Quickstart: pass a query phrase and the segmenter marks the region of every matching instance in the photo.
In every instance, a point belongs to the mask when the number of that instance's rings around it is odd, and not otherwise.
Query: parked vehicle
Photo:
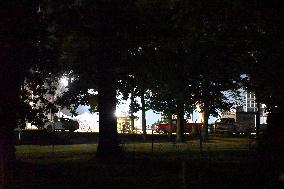
[[[176,133],[177,127],[177,120],[172,120],[172,126],[171,128],[170,124],[165,122],[166,123],[160,123],[156,125],[155,126],[155,130],[156,132],[161,134]],[[193,127],[195,126],[200,128],[203,125],[200,123],[187,123],[185,119],[184,123],[185,121],[184,128],[184,133],[189,133],[191,132]]]
[[[67,118],[57,118],[59,119],[53,122],[46,122],[44,125],[44,129],[45,129],[49,132],[51,132],[57,130],[64,131],[68,130],[69,132],[73,132],[78,129],[79,129],[79,123],[77,121]]]
[[[215,133],[218,134],[230,134],[236,136],[247,136],[254,137],[255,133],[256,135],[256,130],[254,126],[252,126],[248,123],[244,122],[236,122],[234,118],[221,118],[215,122]]]
[[[228,134],[232,134],[237,132],[237,124],[235,123],[235,119],[233,118],[222,118],[218,120],[215,123],[215,133],[218,134],[223,134],[227,133]]]

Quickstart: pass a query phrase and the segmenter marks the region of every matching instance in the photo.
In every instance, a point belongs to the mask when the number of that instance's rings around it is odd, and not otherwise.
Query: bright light
[[[120,117],[124,114],[123,113],[120,109],[116,109],[115,114],[116,117]]]
[[[98,93],[98,91],[96,91],[93,89],[88,89],[88,93],[93,95],[97,95]]]
[[[68,78],[66,77],[62,77],[60,80],[60,82],[64,87],[68,86]]]

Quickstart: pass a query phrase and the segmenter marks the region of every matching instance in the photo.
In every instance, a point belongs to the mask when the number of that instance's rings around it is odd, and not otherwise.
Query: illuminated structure
[[[257,106],[255,94],[256,93],[247,91],[246,93],[245,91],[245,98],[246,96],[245,100],[244,111],[246,112],[255,114],[257,111]],[[266,108],[265,104],[260,104],[260,124],[266,124],[267,120],[267,113],[265,111],[265,106]]]
[[[130,118],[127,114],[127,113],[123,112],[125,113],[121,113],[117,115],[116,114],[117,120],[117,131],[120,133],[129,133],[131,132],[130,125]],[[139,124],[139,117],[135,116],[134,117],[134,126],[135,126],[134,130],[136,130],[141,129],[141,125],[140,128],[137,128],[137,127]]]

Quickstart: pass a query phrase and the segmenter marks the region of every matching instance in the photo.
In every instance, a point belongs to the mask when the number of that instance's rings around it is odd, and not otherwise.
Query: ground
[[[284,171],[281,166],[282,162],[277,163],[275,162],[271,163],[269,159],[265,160],[256,153],[254,140],[246,138],[232,138],[212,137],[205,143],[203,143],[201,152],[198,139],[193,139],[183,143],[178,144],[159,139],[155,139],[153,144],[151,141],[145,142],[134,141],[128,140],[120,145],[125,152],[123,157],[116,157],[109,161],[95,159],[96,144],[48,145],[20,145],[16,146],[16,153],[18,161],[16,168],[16,174],[17,176],[15,180],[16,188],[46,188],[50,189],[55,188],[133,188],[137,189],[140,188],[209,188],[280,188],[284,183],[282,178]]]

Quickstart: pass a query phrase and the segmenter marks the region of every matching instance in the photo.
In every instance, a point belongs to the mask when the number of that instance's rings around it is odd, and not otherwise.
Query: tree
[[[122,77],[127,76],[132,74],[131,70],[136,64],[129,60],[132,50],[152,44],[157,34],[153,35],[149,35],[150,39],[142,43],[142,39],[146,39],[145,34],[145,29],[154,28],[155,25],[147,18],[148,15],[140,11],[144,9],[144,1],[135,2],[123,1],[118,1],[114,3],[99,1],[92,2],[90,1],[82,1],[81,4],[70,9],[71,17],[75,20],[70,32],[67,33],[67,37],[63,41],[63,54],[62,58],[73,72],[78,75],[80,79],[94,80],[99,94],[98,103],[98,107],[100,114],[100,135],[98,149],[98,154],[109,155],[118,150],[119,152],[115,119],[113,114],[115,107],[115,93],[117,82]],[[156,4],[158,2],[159,7],[163,4],[157,0],[157,2],[146,4],[147,7],[151,7],[157,9]],[[141,12],[145,17],[141,19]],[[147,23],[147,28],[142,25]],[[154,14],[156,19],[160,18]],[[154,12],[146,12],[152,14]],[[105,19],[105,22],[100,21]],[[137,35],[140,37],[135,37]]]
[[[28,117],[33,118],[42,115],[36,110],[31,111],[31,108],[23,104],[26,99],[29,104],[27,93],[31,92],[25,87],[31,87],[36,92],[34,103],[38,103],[38,99],[45,103],[43,94],[46,90],[42,83],[43,79],[49,82],[54,82],[53,78],[50,74],[59,68],[56,67],[57,52],[56,39],[54,33],[54,25],[50,23],[48,12],[45,6],[46,1],[33,1],[35,2],[11,0],[13,1],[4,1],[0,3],[0,10],[1,16],[0,20],[1,26],[0,32],[1,34],[0,44],[1,52],[1,68],[0,72],[1,82],[0,99],[1,97],[0,112],[3,123],[0,128],[0,172],[1,176],[0,185],[1,188],[13,188],[12,177],[12,166],[15,159],[15,155],[13,131],[16,126],[16,119]],[[22,95],[20,99],[20,94]],[[42,119],[42,117],[37,118]]]
[[[21,83],[20,92],[20,107],[17,113],[18,114],[17,119],[21,121],[22,123],[29,122],[38,127],[39,128],[43,128],[44,123],[47,119],[47,114],[52,114],[58,111],[56,100],[57,102],[58,91],[57,87],[59,86],[58,82],[58,78],[56,78],[53,74],[47,73],[47,70],[40,70],[42,69],[35,64],[27,73],[24,79]]]
[[[177,115],[178,120],[177,125],[177,141],[183,141],[183,135],[184,115],[190,113],[194,104],[191,94],[192,90],[187,80],[185,80],[186,76],[184,69],[183,55],[180,50],[177,56],[177,52],[166,49],[158,49],[157,52],[158,62],[160,63],[159,68],[155,74],[156,82],[156,86],[151,89],[152,91],[150,106],[153,109],[164,114],[169,120],[171,125],[172,115]]]
[[[283,53],[281,53],[283,50],[283,30],[284,28],[282,22],[280,20],[283,16],[280,6],[276,4],[271,6],[266,10],[259,8],[252,16],[258,21],[254,25],[250,24],[250,30],[255,32],[253,38],[250,38],[250,42],[249,46],[248,53],[252,60],[248,69],[250,84],[247,88],[256,92],[259,102],[262,102],[266,104],[269,111],[273,111],[284,107],[282,102],[283,90],[281,87],[284,82],[281,76],[283,74],[284,70],[283,66],[281,62],[283,62]]]
[[[128,99],[130,93],[130,112],[134,113],[141,110],[142,114],[142,124],[143,138],[146,139],[146,111],[149,110],[149,100],[150,92],[151,88],[155,85],[155,73],[152,68],[152,65],[156,63],[153,61],[154,56],[153,55],[155,50],[151,47],[143,46],[133,49],[131,49],[129,55],[128,60],[130,65],[127,71],[129,75],[126,74],[124,77],[120,77],[119,85],[118,87],[119,91],[123,94],[124,100]],[[137,97],[141,99],[141,103],[140,104],[134,99]],[[144,40],[147,40],[146,36]],[[140,43],[136,44],[139,45]]]
[[[19,99],[20,85],[29,69],[32,64],[36,61],[36,57],[30,55],[37,55],[36,44],[36,39],[39,20],[39,16],[37,12],[38,8],[38,2],[32,3],[28,1],[15,1],[1,1],[0,6],[0,12],[1,16],[0,21],[1,25],[0,30],[1,35],[0,42],[0,57],[1,61],[0,78],[1,85],[0,96],[0,115],[2,123],[0,127],[0,188],[13,188],[12,172],[15,158],[14,137],[13,131],[16,126],[16,115],[19,104]]]
[[[68,79],[69,81],[65,91],[64,90],[60,96],[58,96],[57,105],[61,107],[62,108],[67,108],[70,112],[74,116],[78,115],[77,110],[77,108],[81,105],[89,105],[90,107],[89,111],[92,112],[96,112],[98,109],[98,98],[97,89],[89,88],[93,86],[97,88],[94,84],[94,82],[86,81],[83,79],[79,79],[79,76],[71,73],[65,75]]]
[[[234,18],[232,13],[238,8],[238,4],[230,1],[220,1],[209,3],[205,1],[194,2],[190,1],[182,1],[177,5],[180,8],[179,23],[178,27],[181,32],[181,36],[180,40],[183,45],[180,52],[183,52],[184,71],[186,74],[185,78],[192,89],[192,93],[195,103],[199,103],[204,114],[204,120],[205,136],[208,136],[208,121],[209,115],[214,115],[218,114],[218,110],[226,110],[232,108],[232,104],[225,95],[224,91],[230,91],[234,96],[238,96],[238,90],[240,87],[242,70],[239,62],[240,56],[240,44],[236,35],[236,31],[231,28],[235,28],[238,26],[231,23]]]
[[[268,132],[270,136],[267,139],[272,136],[277,135],[276,133],[281,133],[281,124],[280,120],[283,116],[284,109],[283,98],[283,86],[284,81],[282,76],[284,72],[283,61],[283,44],[284,38],[283,34],[284,28],[282,21],[283,17],[283,7],[279,1],[268,1],[255,3],[244,12],[246,17],[250,17],[251,19],[243,21],[242,24],[245,29],[244,41],[246,41],[246,54],[250,61],[246,67],[248,78],[246,85],[247,90],[255,92],[257,104],[258,105],[256,115],[257,116],[256,127],[257,139],[259,139],[260,113],[260,103],[264,103],[266,106],[266,111],[269,112],[267,123],[268,123]]]
[[[102,157],[110,157],[120,152],[118,140],[116,118],[114,114],[116,106],[116,95],[118,76],[125,66],[124,58],[127,53],[127,47],[128,41],[125,39],[128,37],[126,28],[128,21],[128,12],[126,11],[129,5],[129,1],[122,0],[113,2],[105,1],[81,1],[81,3],[73,7],[68,11],[70,17],[74,18],[70,27],[70,31],[65,33],[67,37],[63,41],[63,49],[62,60],[81,80],[90,83],[89,87],[98,91],[98,109],[100,116],[100,125],[99,140],[97,152],[97,156]],[[63,33],[66,31],[63,27]]]

